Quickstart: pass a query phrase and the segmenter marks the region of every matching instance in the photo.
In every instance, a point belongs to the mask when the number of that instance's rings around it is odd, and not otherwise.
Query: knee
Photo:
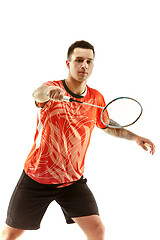
[[[24,230],[13,229],[13,228],[6,226],[4,229],[0,238],[0,240],[15,240],[19,238],[17,237],[19,237],[23,234]]]
[[[99,240],[104,240],[105,238],[105,226],[101,223],[99,224],[95,227],[94,235],[94,239]]]
[[[0,240],[15,240],[18,238],[15,238],[15,235],[10,233],[3,232],[0,238]]]
[[[0,237],[0,240],[7,240],[7,238],[6,229],[4,228],[2,233]]]
[[[0,240],[15,240],[16,239],[14,235],[15,234],[9,233],[5,230],[4,229],[0,238]]]

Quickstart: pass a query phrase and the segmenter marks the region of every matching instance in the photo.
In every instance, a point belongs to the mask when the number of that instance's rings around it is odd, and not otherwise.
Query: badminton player
[[[36,105],[39,111],[35,136],[33,146],[25,162],[23,171],[11,198],[8,209],[6,223],[0,239],[11,240],[17,239],[23,234],[25,230],[35,230],[40,228],[40,224],[49,205],[52,201],[56,201],[63,211],[67,224],[77,223],[85,234],[88,240],[101,240],[105,239],[105,228],[100,218],[97,203],[83,176],[86,152],[90,141],[91,134],[95,126],[103,130],[104,132],[113,136],[134,141],[146,151],[150,148],[150,153],[154,155],[155,149],[154,144],[148,139],[139,136],[125,129],[115,129],[107,128],[100,120],[100,109],[77,103],[67,103],[62,101],[63,96],[69,96],[76,99],[101,106],[105,106],[104,96],[96,90],[91,88],[87,85],[87,81],[93,71],[95,53],[94,48],[91,44],[85,41],[78,41],[69,46],[66,64],[68,71],[68,77],[63,80],[46,82],[33,92],[33,96]],[[53,218],[55,217],[53,212]]]

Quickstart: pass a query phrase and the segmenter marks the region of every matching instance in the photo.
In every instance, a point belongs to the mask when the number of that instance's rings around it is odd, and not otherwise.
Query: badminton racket
[[[143,109],[141,104],[136,100],[132,98],[128,97],[119,97],[109,102],[106,106],[102,107],[97,105],[95,105],[88,103],[76,100],[68,96],[64,96],[62,100],[66,102],[76,102],[82,104],[88,105],[94,107],[96,107],[102,109],[101,116],[101,120],[103,124],[107,127],[112,128],[122,128],[130,126],[137,122],[137,121],[140,117],[142,115]],[[109,119],[108,117],[109,114]]]

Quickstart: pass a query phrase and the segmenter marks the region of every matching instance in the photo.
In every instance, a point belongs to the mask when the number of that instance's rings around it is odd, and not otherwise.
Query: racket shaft
[[[97,106],[99,105],[95,105],[88,103],[83,102],[76,100],[75,100],[72,98],[68,96],[64,96],[62,99],[62,101],[69,102],[76,102],[80,103],[91,106],[103,109],[105,107]]]

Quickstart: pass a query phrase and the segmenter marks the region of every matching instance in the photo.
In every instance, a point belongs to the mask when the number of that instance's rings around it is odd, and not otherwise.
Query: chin
[[[81,78],[77,79],[77,81],[83,82],[87,81],[87,78]]]
[[[87,81],[88,77],[88,76],[83,77],[79,76],[77,77],[77,81],[83,82]]]

